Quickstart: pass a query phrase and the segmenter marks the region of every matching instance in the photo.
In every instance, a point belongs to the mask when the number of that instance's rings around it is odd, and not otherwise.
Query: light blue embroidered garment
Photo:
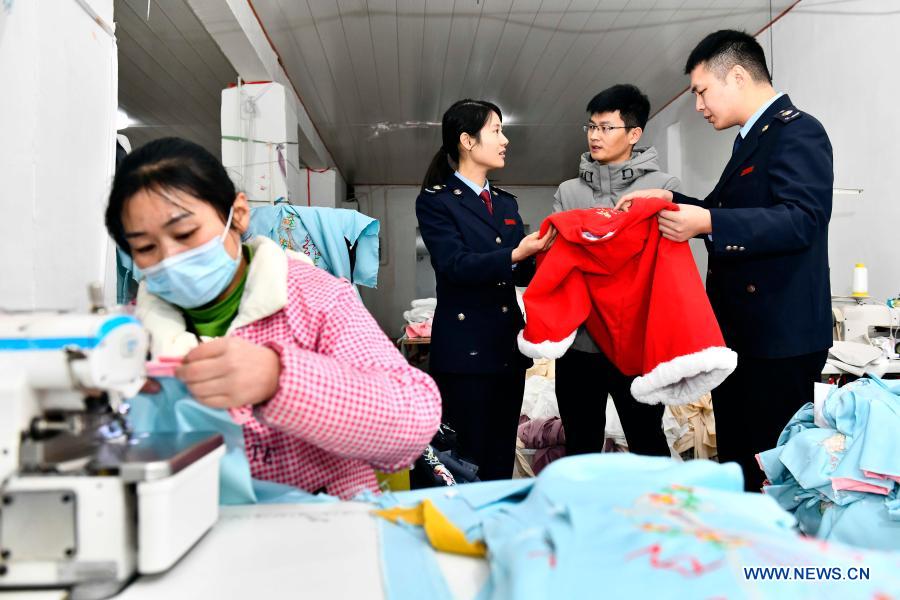
[[[129,400],[128,420],[134,433],[207,431],[223,434],[227,451],[220,464],[220,504],[228,505],[271,503],[334,502],[336,498],[325,495],[313,495],[292,486],[252,478],[249,463],[246,457],[242,428],[232,420],[227,411],[203,406],[194,400],[183,383],[176,378],[157,378],[162,388],[157,394],[141,394]]]
[[[869,409],[869,423],[874,425],[867,428],[867,434],[860,450],[859,465],[863,470],[889,476],[900,480],[900,409],[900,382],[883,380],[873,377],[871,385],[877,385],[881,390],[871,388],[870,393],[872,397]]]
[[[116,247],[116,261],[117,283],[116,293],[117,297],[117,304],[124,305],[129,303],[134,300],[137,294],[138,283],[134,277],[134,267],[133,260],[129,254]]]
[[[355,210],[297,206],[286,203],[279,203],[274,205],[257,207],[251,210],[249,234],[268,237],[280,244],[282,248],[304,253],[311,258],[316,265],[336,276],[346,278],[355,284],[376,288],[379,263],[379,222]],[[346,240],[355,247],[355,262],[352,272]]]
[[[878,580],[838,582],[814,588],[816,598],[864,597],[900,591],[900,555],[855,550],[838,544],[826,546],[808,542],[793,532],[794,519],[766,495],[743,493],[740,469],[734,464],[721,465],[707,461],[677,463],[669,459],[623,454],[574,456],[554,462],[534,480],[479,483],[434,490],[394,494],[380,499],[381,506],[412,505],[427,497],[472,539],[482,539],[487,543],[491,575],[478,599],[596,598],[604,589],[623,597],[679,598],[808,598],[811,590],[809,581],[755,581],[746,577],[742,567],[832,568],[869,567]],[[425,597],[432,583],[407,578],[402,593],[392,586],[391,600]]]
[[[900,551],[900,485],[890,477],[900,472],[900,445],[897,433],[900,429],[900,385],[871,377],[859,380],[831,392],[822,405],[822,417],[829,427],[817,428],[813,421],[813,408],[810,403],[796,413],[780,437],[776,448],[761,453],[759,458],[770,484],[765,487],[765,492],[796,517],[801,531],[822,539],[875,549]],[[837,489],[849,485],[856,489]]]

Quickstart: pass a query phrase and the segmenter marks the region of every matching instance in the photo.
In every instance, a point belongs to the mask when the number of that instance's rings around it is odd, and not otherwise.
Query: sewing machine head
[[[218,464],[224,449],[221,435],[210,433],[132,435],[127,426],[127,398],[137,394],[145,382],[145,363],[149,342],[147,333],[135,318],[124,314],[0,314],[0,588],[68,587],[72,598],[102,598],[118,591],[137,573],[158,573],[175,563],[216,520],[218,512]]]
[[[857,303],[846,303],[834,307],[834,315],[838,330],[837,334],[845,341],[852,341],[868,343],[871,338],[877,335],[886,335],[895,336],[900,326],[900,309],[891,307],[885,304],[867,303],[855,302]]]
[[[0,440],[0,482],[16,471],[37,472],[53,470],[53,465],[39,463],[40,451],[55,438],[73,438],[90,439],[124,434],[123,399],[135,395],[144,383],[144,363],[148,345],[147,335],[135,318],[123,315],[32,313],[0,315]]]

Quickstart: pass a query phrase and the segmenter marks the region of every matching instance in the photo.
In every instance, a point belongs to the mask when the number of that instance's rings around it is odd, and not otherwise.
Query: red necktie
[[[490,215],[493,215],[493,210],[491,197],[490,193],[486,188],[481,192],[480,196],[486,206],[488,211]]]

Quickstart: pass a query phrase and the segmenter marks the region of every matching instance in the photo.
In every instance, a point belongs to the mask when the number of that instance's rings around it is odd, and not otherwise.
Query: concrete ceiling
[[[584,108],[593,94],[614,83],[635,83],[649,96],[654,112],[680,93],[688,82],[682,71],[686,56],[699,39],[715,29],[734,28],[757,32],[794,2],[790,0],[249,0],[320,134],[348,183],[418,184],[440,141],[439,123],[444,110],[457,99],[468,97],[494,100],[504,112],[506,132],[511,141],[506,168],[492,175],[492,180],[510,184],[554,185],[576,173],[576,156],[584,149]],[[150,21],[146,19],[147,0],[116,0],[120,54],[120,96],[122,106],[147,126],[127,130],[139,141],[164,134],[183,135],[218,150],[219,91],[237,75],[183,0],[152,0]]]
[[[119,54],[119,105],[138,124],[119,132],[126,135],[134,147],[160,137],[175,136],[186,138],[204,146],[217,156],[221,154],[220,127],[221,91],[231,82],[237,81],[237,74],[216,43],[183,0],[152,0],[147,18],[148,0],[115,0],[114,7]]]

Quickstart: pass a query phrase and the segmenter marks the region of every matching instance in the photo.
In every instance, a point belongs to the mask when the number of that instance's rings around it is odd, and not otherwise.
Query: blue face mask
[[[223,234],[214,238],[200,246],[169,257],[146,269],[139,269],[135,266],[134,276],[139,281],[146,278],[148,291],[172,304],[182,308],[190,309],[208,304],[223,292],[233,279],[240,261],[240,251],[237,258],[231,258],[224,245],[224,240],[229,230],[233,212],[233,207],[229,214]]]

